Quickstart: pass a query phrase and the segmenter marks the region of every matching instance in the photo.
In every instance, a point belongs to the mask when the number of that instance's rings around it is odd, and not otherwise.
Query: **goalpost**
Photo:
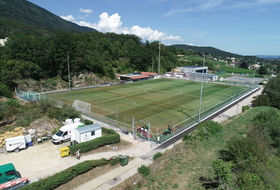
[[[78,100],[74,100],[73,105],[73,106],[75,109],[84,113],[87,112],[91,112],[91,104],[89,103]]]

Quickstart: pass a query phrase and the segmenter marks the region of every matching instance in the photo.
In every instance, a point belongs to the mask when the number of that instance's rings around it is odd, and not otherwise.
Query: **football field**
[[[161,132],[169,126],[178,127],[190,122],[197,120],[200,110],[201,116],[208,114],[220,105],[227,101],[229,102],[239,95],[242,94],[250,88],[247,86],[238,86],[222,84],[208,83],[204,82],[202,90],[202,99],[200,99],[201,91],[201,83],[186,80],[170,79],[157,79],[152,80],[115,85],[104,87],[77,90],[73,91],[58,93],[47,95],[50,97],[55,99],[72,105],[75,100],[80,100],[91,104],[90,111],[97,114],[118,122],[118,125],[131,129],[132,121],[134,120],[134,126],[141,126],[150,124],[152,132]]]

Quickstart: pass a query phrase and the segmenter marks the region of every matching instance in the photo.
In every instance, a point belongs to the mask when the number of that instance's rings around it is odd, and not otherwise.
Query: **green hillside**
[[[179,44],[175,45],[171,45],[179,49],[192,50],[197,51],[195,52],[200,52],[208,54],[210,54],[214,57],[225,59],[228,57],[231,57],[240,58],[246,57],[251,58],[249,57],[255,58],[255,56],[245,56],[232,53],[221,50],[218,49],[213,47],[200,46],[196,46],[186,45]]]
[[[82,27],[78,25],[71,22],[67,21],[40,7],[26,0],[0,0],[0,18],[2,19],[6,19],[12,21],[20,22],[21,24],[38,27],[51,28],[63,30],[70,30],[78,32],[83,32],[94,31],[94,29],[86,27]]]

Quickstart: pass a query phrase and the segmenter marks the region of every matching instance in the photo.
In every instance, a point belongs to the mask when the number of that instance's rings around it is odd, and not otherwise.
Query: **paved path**
[[[143,155],[141,156],[136,157],[125,166],[123,167],[121,166],[109,172],[108,173],[97,178],[89,181],[73,189],[78,190],[85,190],[83,189],[92,190],[107,190],[118,184],[122,182],[126,179],[132,176],[137,173],[137,168],[142,165],[148,165],[152,163],[152,159],[153,155],[157,152],[163,152],[167,149],[171,148],[176,144],[181,142],[181,138],[180,140],[169,146],[165,149],[156,149],[156,147],[153,149],[149,149],[147,152],[143,151]],[[260,86],[261,89],[257,91],[256,92],[229,109],[227,110],[223,113],[213,119],[213,121],[220,122],[222,122],[228,119],[228,118],[236,115],[242,113],[242,106],[251,105],[251,102],[254,96],[256,96],[260,94],[262,90],[262,87]]]

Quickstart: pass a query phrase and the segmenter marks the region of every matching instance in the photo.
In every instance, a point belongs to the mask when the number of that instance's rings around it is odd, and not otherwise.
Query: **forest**
[[[95,31],[91,32],[79,33],[60,31],[54,31],[49,36],[45,32],[37,34],[15,34],[10,36],[4,47],[0,47],[0,60],[1,64],[0,71],[1,75],[0,79],[1,83],[6,85],[10,88],[15,87],[14,80],[31,78],[37,80],[45,79],[60,76],[63,80],[68,80],[68,62],[69,60],[70,72],[71,77],[86,72],[94,73],[100,77],[104,76],[109,78],[114,79],[116,73],[129,73],[146,71],[153,72],[158,71],[159,53],[159,41],[142,43],[141,39],[134,35],[130,35],[110,33],[102,33]],[[170,71],[174,68],[181,65],[177,58],[177,49],[174,47],[167,47],[160,43],[160,73]]]

